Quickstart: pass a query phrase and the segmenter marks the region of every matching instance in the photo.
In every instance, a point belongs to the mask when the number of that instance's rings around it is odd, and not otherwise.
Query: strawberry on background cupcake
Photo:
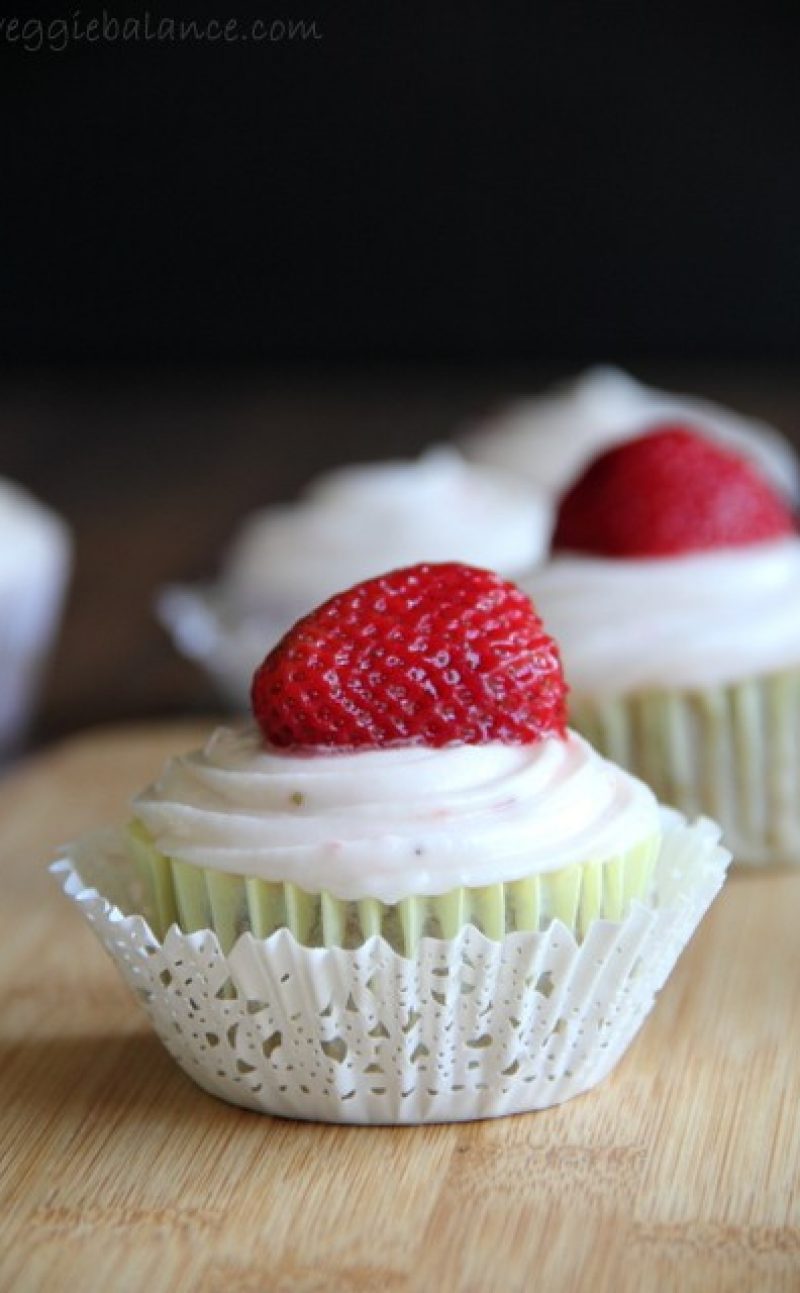
[[[241,710],[246,707],[251,676],[267,645],[276,641],[295,620],[338,590],[382,571],[421,561],[460,561],[490,567],[514,579],[529,571],[546,555],[552,522],[552,505],[532,486],[498,472],[467,463],[454,448],[439,445],[415,459],[362,464],[334,469],[311,481],[295,503],[258,510],[244,520],[225,559],[220,578],[209,585],[174,586],[163,591],[158,604],[159,615],[181,651],[204,666],[226,698]]]
[[[728,859],[713,822],[688,826],[678,814],[662,811],[648,787],[605,759],[565,726],[565,686],[558,649],[525,594],[496,574],[453,562],[403,568],[340,593],[299,621],[269,653],[252,680],[253,724],[218,731],[203,749],[171,760],[159,779],[135,800],[133,828],[89,837],[54,867],[142,1000],[177,1062],[205,1088],[238,1104],[292,1116],[354,1122],[418,1122],[492,1116],[555,1104],[596,1084],[623,1052],[723,879]]]
[[[749,461],[683,425],[663,425],[596,458],[560,501],[551,562],[526,585],[560,641],[571,682],[570,719],[599,749],[649,781],[660,798],[688,813],[707,812],[719,820],[737,860],[756,864],[774,862],[800,863],[800,542],[790,507]]]
[[[648,387],[616,367],[593,367],[572,381],[536,397],[517,399],[460,437],[467,457],[531,481],[552,496],[562,493],[595,455],[617,444],[636,437],[666,422],[686,422],[710,438],[748,457],[785,497],[800,499],[800,463],[787,439],[763,421],[746,417],[697,396],[684,395]]]

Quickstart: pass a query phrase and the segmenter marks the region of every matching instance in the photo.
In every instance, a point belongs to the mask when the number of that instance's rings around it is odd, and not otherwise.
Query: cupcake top
[[[69,534],[66,526],[59,518],[24,489],[8,480],[0,478],[0,582],[10,583],[16,580],[27,581],[35,577],[43,570],[50,570],[54,561],[60,557],[66,560],[69,550]]]
[[[340,899],[376,898],[391,904],[411,895],[436,895],[461,886],[478,887],[613,856],[656,834],[658,825],[656,802],[649,788],[602,758],[574,732],[521,746],[495,742],[438,749],[423,745],[353,751],[298,752],[267,746],[254,725],[242,730],[220,729],[203,750],[171,761],[161,778],[135,802],[135,811],[161,852],[193,864],[269,880],[291,881],[308,892],[328,891]]]
[[[789,507],[746,460],[684,427],[667,426],[599,455],[562,499],[555,530],[553,560],[526,584],[561,640],[575,692],[615,695],[653,687],[689,687],[722,684],[800,664],[800,543]]]
[[[708,401],[649,388],[614,367],[598,367],[544,396],[517,401],[465,436],[463,442],[469,457],[530,479],[551,494],[560,494],[594,456],[606,448],[636,436],[667,421],[688,421],[709,438],[716,439],[750,458],[784,495],[793,499],[800,495],[800,468],[797,457],[784,437],[760,420],[745,418]]]
[[[389,569],[425,560],[474,562],[515,576],[535,565],[543,557],[550,535],[551,508],[534,488],[465,462],[455,450],[443,447],[430,450],[416,460],[359,465],[335,470],[312,482],[295,505],[264,509],[248,519],[229,553],[223,580],[229,599],[246,608],[288,608],[293,618],[341,588]]]
[[[136,800],[135,811],[161,852],[196,865],[299,885],[344,899],[375,898],[391,904],[409,895],[441,894],[459,886],[478,887],[615,855],[658,833],[658,808],[651,792],[565,728],[565,687],[557,648],[521,590],[489,572],[450,563],[416,566],[368,581],[338,595],[299,622],[269,654],[253,679],[255,724],[240,731],[221,729],[201,752],[171,761],[161,779]]]

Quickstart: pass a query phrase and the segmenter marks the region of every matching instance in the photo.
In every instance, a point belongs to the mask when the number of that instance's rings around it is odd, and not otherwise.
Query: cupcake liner
[[[490,938],[500,939],[509,933],[544,929],[555,918],[581,939],[596,918],[623,919],[633,899],[647,896],[659,845],[657,835],[614,857],[479,888],[462,887],[437,896],[411,897],[391,906],[375,899],[343,901],[326,892],[309,894],[293,884],[268,882],[185,863],[158,853],[141,823],[133,822],[127,837],[144,890],[141,908],[159,937],[175,922],[185,933],[208,928],[215,932],[225,953],[244,932],[262,939],[285,927],[305,946],[358,947],[373,935],[381,935],[395,951],[409,957],[422,937],[454,938],[465,924],[471,924]]]
[[[172,925],[162,943],[137,911],[143,891],[121,832],[103,832],[76,846],[50,868],[88,921],[145,1007],[161,1040],[183,1070],[205,1090],[235,1104],[281,1116],[358,1124],[403,1124],[484,1118],[550,1107],[590,1089],[608,1073],[635,1035],[672,966],[721,886],[730,856],[719,844],[719,828],[705,819],[689,827],[680,815],[663,810],[664,831],[648,906],[635,900],[624,921],[595,920],[581,945],[558,919],[538,933],[513,933],[495,941],[467,925],[452,939],[420,938],[412,957],[403,957],[376,934],[357,949],[303,947],[286,928],[261,941],[245,932],[226,956],[211,930],[185,934]]]
[[[605,699],[571,695],[570,721],[599,751],[646,781],[661,801],[671,804],[690,817],[705,812],[719,822],[736,862],[753,866],[776,864],[800,865],[800,668],[734,684],[678,691],[653,690]]]

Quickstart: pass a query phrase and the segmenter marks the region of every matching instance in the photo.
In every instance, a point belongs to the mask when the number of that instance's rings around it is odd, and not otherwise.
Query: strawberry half
[[[796,533],[791,511],[751,464],[733,452],[683,425],[664,425],[613,448],[597,457],[561,500],[552,546],[604,556],[628,558],[664,557],[765,541]]]
[[[378,748],[401,744],[419,744],[436,747],[493,742],[528,744],[549,736],[565,737],[565,688],[557,646],[545,632],[530,600],[519,588],[490,572],[455,563],[414,565],[362,583],[334,597],[298,622],[268,655],[253,677],[252,709],[265,737],[273,746],[300,748]]]

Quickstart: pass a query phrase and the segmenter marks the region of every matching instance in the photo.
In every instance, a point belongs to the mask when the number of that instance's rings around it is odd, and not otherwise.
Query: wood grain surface
[[[282,1122],[227,1106],[198,1091],[170,1060],[90,932],[43,870],[59,843],[90,827],[120,819],[129,795],[151,777],[166,755],[196,742],[208,724],[95,730],[57,746],[0,783],[2,1026],[0,1033],[0,1121],[2,1125],[2,1227],[0,1289],[118,1293],[223,1293],[379,1291],[667,1290],[703,1293],[800,1289],[800,942],[800,875],[733,876],[671,978],[644,1030],[614,1074],[598,1090],[555,1110],[491,1122],[413,1129],[356,1129]]]

